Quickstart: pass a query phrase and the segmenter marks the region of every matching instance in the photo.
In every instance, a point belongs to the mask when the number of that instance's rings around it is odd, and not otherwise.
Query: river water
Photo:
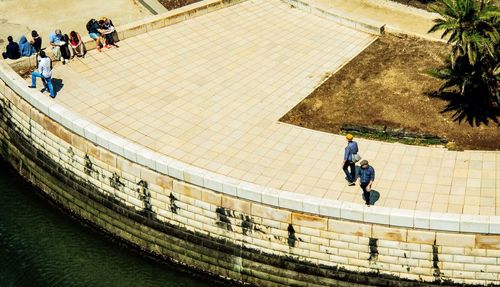
[[[218,285],[207,280],[179,270],[172,266],[146,258],[112,241],[104,235],[84,226],[52,205],[45,199],[37,195],[31,186],[24,183],[4,162],[0,161],[0,286],[66,286],[139,286],[214,287]]]

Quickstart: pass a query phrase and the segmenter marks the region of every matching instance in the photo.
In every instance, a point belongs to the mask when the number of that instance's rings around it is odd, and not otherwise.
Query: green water
[[[65,214],[36,194],[32,187],[23,183],[19,177],[12,172],[4,162],[0,162],[0,286],[121,286],[147,286],[210,287],[218,285],[188,273],[182,272],[171,266],[153,261],[113,242],[109,238],[82,225]]]

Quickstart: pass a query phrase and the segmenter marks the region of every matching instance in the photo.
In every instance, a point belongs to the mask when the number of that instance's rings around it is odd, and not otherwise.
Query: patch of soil
[[[178,8],[194,3],[201,1],[202,0],[157,0],[168,10],[170,10]]]
[[[489,125],[474,127],[465,122],[460,123],[453,120],[453,113],[441,113],[449,102],[442,99],[428,96],[440,87],[441,81],[426,74],[428,68],[440,66],[449,50],[445,44],[402,35],[387,34],[381,37],[340,70],[322,84],[309,96],[282,117],[281,121],[312,129],[335,133],[339,133],[342,126],[353,125],[372,127],[384,126],[391,129],[401,129],[411,132],[434,135],[456,143],[458,149],[500,150],[500,130],[499,125],[490,121]]]
[[[437,1],[433,0],[390,0],[392,1],[406,5],[415,7],[417,8],[426,10],[432,12],[432,5]]]

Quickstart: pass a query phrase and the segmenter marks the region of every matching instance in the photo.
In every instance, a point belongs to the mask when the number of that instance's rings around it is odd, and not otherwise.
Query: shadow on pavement
[[[380,193],[377,191],[373,189],[372,189],[370,193],[370,196],[369,201],[370,205],[374,205],[376,201],[377,202],[378,201],[380,197]]]
[[[62,79],[54,78],[52,78],[52,82],[55,94],[57,94],[61,89],[62,91],[63,85],[64,87],[63,81]]]

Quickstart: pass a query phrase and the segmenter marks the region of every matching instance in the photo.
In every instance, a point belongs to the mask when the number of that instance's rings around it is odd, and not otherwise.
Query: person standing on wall
[[[363,160],[359,163],[361,167],[359,177],[360,181],[360,185],[363,192],[363,198],[368,206],[370,205],[370,194],[373,181],[374,183],[375,175],[375,171],[373,167],[369,165],[368,161],[367,160]]]
[[[45,52],[41,49],[38,56],[38,72],[33,71],[31,75],[32,81],[31,87],[30,85],[29,88],[36,88],[36,77],[40,77],[45,86],[41,93],[48,89],[52,98],[56,97],[55,95],[51,79],[52,75],[51,66],[52,66],[50,58],[46,56]]]
[[[347,134],[346,136],[347,142],[348,140],[347,145],[345,148],[343,163],[343,167],[342,168],[344,172],[346,175],[346,180],[348,181],[348,185],[351,186],[355,185],[356,171],[354,155],[357,155],[358,151],[358,146],[357,142],[353,141],[353,135],[351,134]],[[349,167],[350,171],[348,169]]]

